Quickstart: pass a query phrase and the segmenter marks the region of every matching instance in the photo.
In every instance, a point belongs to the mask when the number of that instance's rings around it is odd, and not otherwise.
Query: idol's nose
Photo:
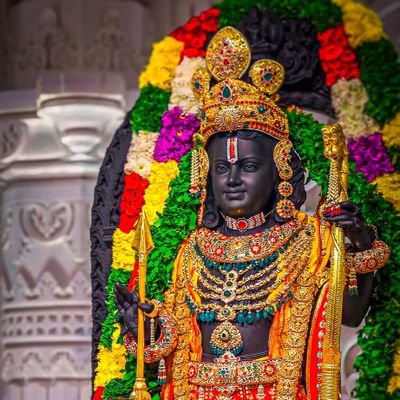
[[[241,185],[242,181],[241,180],[241,173],[239,165],[235,164],[234,163],[231,167],[228,178],[228,183],[227,181],[228,186],[232,187]]]

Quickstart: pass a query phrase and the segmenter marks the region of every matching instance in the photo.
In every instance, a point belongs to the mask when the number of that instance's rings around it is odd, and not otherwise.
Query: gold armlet
[[[153,343],[145,347],[144,354],[144,359],[146,363],[151,363],[159,361],[170,354],[173,350],[176,344],[178,336],[175,321],[172,316],[162,307],[159,310],[159,319],[161,327],[161,332],[159,338]],[[137,344],[132,334],[128,333],[123,338],[125,347],[131,355],[132,354],[136,359],[137,353]]]
[[[356,274],[365,274],[376,271],[384,266],[390,257],[390,251],[388,247],[383,241],[375,240],[371,249],[353,253],[346,253],[347,277],[347,282],[350,294],[358,294],[357,285],[357,278]]]

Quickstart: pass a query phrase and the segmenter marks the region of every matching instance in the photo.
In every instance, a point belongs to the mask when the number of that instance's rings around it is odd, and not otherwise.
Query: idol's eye
[[[258,165],[256,163],[252,162],[246,162],[242,167],[243,171],[248,172],[254,172],[258,170]]]
[[[215,165],[215,169],[216,173],[223,174],[228,172],[229,170],[228,166],[227,165],[222,163],[219,163]]]

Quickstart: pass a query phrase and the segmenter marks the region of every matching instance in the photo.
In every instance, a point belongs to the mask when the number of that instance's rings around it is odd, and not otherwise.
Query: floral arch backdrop
[[[160,297],[169,284],[169,277],[178,248],[190,230],[195,227],[198,201],[189,197],[192,137],[199,127],[200,106],[191,94],[190,79],[195,69],[204,64],[205,51],[208,40],[219,27],[230,25],[243,27],[243,21],[268,10],[270,18],[280,18],[285,28],[304,22],[314,30],[317,44],[317,60],[323,79],[322,84],[299,89],[323,93],[319,98],[310,97],[307,105],[307,93],[298,96],[299,85],[280,94],[286,105],[292,139],[311,178],[321,186],[324,193],[327,189],[328,161],[324,158],[320,123],[290,104],[312,107],[313,101],[333,116],[344,127],[351,159],[351,173],[349,179],[349,191],[352,200],[360,205],[367,220],[377,226],[381,237],[391,248],[392,256],[387,266],[377,273],[374,299],[364,327],[357,338],[363,353],[357,358],[355,366],[360,375],[356,388],[356,398],[364,400],[400,399],[399,306],[400,280],[400,174],[400,66],[396,52],[384,33],[379,16],[364,6],[352,0],[247,0],[225,0],[195,17],[154,45],[148,64],[139,79],[140,95],[130,114],[131,141],[124,167],[123,186],[119,209],[119,225],[112,233],[112,261],[105,287],[107,314],[101,325],[101,332],[96,353],[94,377],[94,399],[128,399],[135,377],[135,360],[126,352],[121,340],[119,327],[115,320],[114,282],[122,282],[132,288],[137,284],[138,264],[131,248],[136,222],[142,209],[146,209],[156,249],[149,256],[147,293],[149,298]],[[155,372],[148,368],[148,381],[154,399],[158,398]]]

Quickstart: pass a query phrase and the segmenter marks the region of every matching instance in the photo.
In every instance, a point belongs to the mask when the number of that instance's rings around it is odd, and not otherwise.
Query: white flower
[[[346,138],[353,139],[371,134],[378,130],[378,127],[374,120],[365,114],[364,113],[364,109],[365,105],[368,100],[368,95],[361,81],[357,79],[348,80],[341,79],[331,87],[332,103],[335,110],[337,122],[341,123]]]
[[[156,141],[158,137],[159,133],[150,132],[144,131],[140,131],[136,134],[133,134],[124,169],[125,174],[129,174],[135,172],[144,178],[146,178],[150,175],[151,165],[153,161],[153,154]]]
[[[199,116],[201,111],[202,104],[194,97],[191,87],[191,81],[193,73],[200,67],[205,67],[205,60],[201,57],[189,58],[185,56],[182,61],[175,70],[175,75],[172,81],[172,90],[170,98],[169,109],[178,106],[185,112]]]

